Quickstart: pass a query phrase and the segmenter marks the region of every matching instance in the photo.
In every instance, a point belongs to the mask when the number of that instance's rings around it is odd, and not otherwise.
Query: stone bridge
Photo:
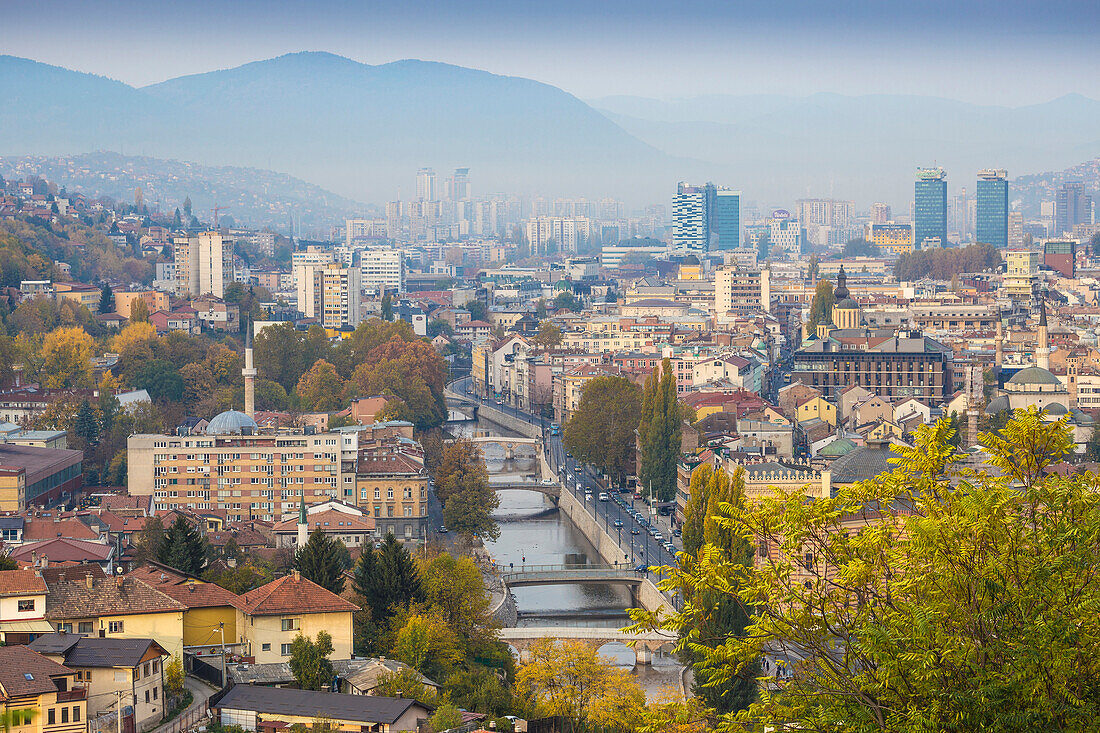
[[[536,459],[543,449],[542,441],[532,438],[516,438],[496,436],[478,436],[469,439],[480,448],[486,458],[496,460],[522,458]]]
[[[523,565],[518,568],[510,567],[501,571],[501,580],[510,587],[541,585],[598,583],[603,584],[615,583],[636,586],[640,585],[644,579],[641,574],[629,566],[571,565]]]
[[[499,631],[499,638],[514,648],[522,662],[529,658],[529,650],[534,644],[544,639],[579,641],[587,644],[597,649],[609,643],[621,643],[634,646],[637,664],[651,664],[653,653],[665,645],[676,644],[677,638],[669,632],[648,632],[640,634],[632,634],[613,628],[578,627],[558,626],[556,627],[524,627],[504,628]]]

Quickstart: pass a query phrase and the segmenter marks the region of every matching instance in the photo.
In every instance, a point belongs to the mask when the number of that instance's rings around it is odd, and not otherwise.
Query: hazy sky
[[[407,57],[441,61],[549,82],[583,98],[617,94],[663,97],[770,92],[801,94],[826,91],[849,94],[902,93],[942,96],[984,103],[1028,104],[1075,92],[1100,99],[1100,0],[978,0],[827,0],[786,2],[606,0],[527,2],[516,0],[421,0],[280,2],[276,0],[187,0],[168,3],[155,0],[40,0],[29,2],[4,1],[0,25],[0,51],[143,85],[179,75],[207,71],[299,50],[329,50],[372,65]]]

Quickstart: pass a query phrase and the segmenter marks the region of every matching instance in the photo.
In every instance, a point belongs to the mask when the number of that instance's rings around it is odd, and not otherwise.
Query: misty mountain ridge
[[[1094,125],[1100,103],[1077,94],[1018,108],[980,106],[947,99],[880,94],[855,97],[826,93],[802,97],[778,95],[717,95],[670,101],[611,96],[587,103],[553,85],[430,61],[405,60],[372,66],[325,52],[301,52],[136,88],[106,78],[9,56],[0,57],[0,92],[8,103],[0,111],[0,155],[70,155],[103,148],[218,166],[240,166],[282,171],[352,199],[377,203],[411,195],[415,169],[430,165],[443,178],[455,167],[470,167],[476,196],[499,192],[525,195],[618,197],[633,205],[670,202],[677,180],[709,180],[744,190],[746,200],[766,205],[789,205],[795,198],[825,196],[854,199],[861,206],[883,199],[903,213],[912,197],[913,170],[921,165],[943,164],[952,190],[972,186],[977,168],[1005,167],[1011,176],[1068,167],[1100,154],[1100,133]]]

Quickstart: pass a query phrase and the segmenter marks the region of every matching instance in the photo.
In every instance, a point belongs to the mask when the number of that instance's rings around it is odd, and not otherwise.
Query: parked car
[[[613,524],[616,528],[621,528],[624,526],[622,521],[620,520],[615,520]]]
[[[444,534],[448,533],[449,531],[447,527],[443,525],[442,524],[439,528],[439,533]]]

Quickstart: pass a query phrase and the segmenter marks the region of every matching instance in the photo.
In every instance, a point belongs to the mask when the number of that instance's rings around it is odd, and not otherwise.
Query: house
[[[892,420],[894,416],[894,408],[890,403],[877,395],[873,395],[852,406],[848,416],[847,422],[851,426],[857,426],[879,421]]]
[[[31,715],[24,714],[13,722],[11,729],[18,733],[84,733],[87,728],[87,690],[77,685],[74,671],[24,646],[0,646],[0,713],[33,710]]]
[[[144,582],[184,606],[183,619],[183,644],[186,649],[201,656],[220,655],[220,645],[223,639],[227,648],[234,651],[233,646],[243,647],[242,630],[244,623],[240,597],[216,584],[210,583],[166,565],[152,561],[148,561],[131,572],[128,576]]]
[[[363,547],[372,542],[375,531],[375,520],[370,516],[363,514],[357,516],[340,510],[333,509],[321,512],[309,512],[307,516],[307,532],[312,532],[319,529],[330,539],[339,539],[350,549]],[[299,519],[295,517],[275,524],[273,529],[277,547],[297,547],[297,530]]]
[[[48,564],[71,563],[94,563],[99,565],[108,573],[113,572],[116,557],[114,546],[100,541],[79,540],[61,537],[34,542],[25,542],[11,552],[10,558],[24,565],[35,565],[44,561]]]
[[[395,660],[383,658],[362,658],[356,659],[332,660],[338,691],[345,694],[364,695],[375,695],[383,675],[404,672],[414,673],[425,686],[438,690],[439,684],[417,673],[405,663]],[[233,685],[259,685],[271,687],[297,687],[297,681],[287,662],[261,664],[235,664],[227,666],[227,675]]]
[[[30,644],[29,648],[76,672],[76,684],[86,690],[89,716],[95,717],[114,712],[121,691],[123,705],[133,706],[133,719],[136,730],[140,731],[158,725],[164,716],[164,664],[169,654],[151,638],[100,638],[68,633],[52,633],[38,638]]]
[[[836,407],[819,395],[807,398],[797,403],[795,411],[795,420],[801,424],[816,419],[835,427],[836,423]]]
[[[432,706],[407,698],[394,698],[247,685],[236,685],[211,700],[211,709],[217,716],[222,726],[239,725],[246,731],[261,731],[269,733],[297,724],[311,727],[318,718],[323,718],[334,731],[376,731],[380,733],[416,732],[429,718],[433,710]]]
[[[455,326],[455,334],[460,338],[475,342],[488,338],[491,334],[494,328],[492,324],[485,321],[477,320],[472,320]]]
[[[0,571],[0,644],[9,645],[30,643],[38,634],[53,632],[53,628],[45,618],[47,586],[42,577],[34,569],[19,569],[21,570]]]
[[[166,594],[135,578],[127,576],[96,578],[89,574],[83,581],[63,581],[47,584],[49,589],[46,599],[46,617],[57,631],[101,636],[105,638],[152,638],[171,655],[183,655],[183,617],[186,607]]]
[[[280,662],[290,656],[290,645],[299,633],[313,638],[322,629],[332,636],[333,658],[350,658],[352,654],[352,615],[359,607],[305,578],[296,570],[291,574],[277,579],[240,596],[242,609],[246,617],[242,631],[250,653],[257,663]]]
[[[374,395],[353,399],[351,403],[351,418],[360,425],[369,425],[379,421],[377,417],[391,404],[399,404],[403,401],[394,395]]]

